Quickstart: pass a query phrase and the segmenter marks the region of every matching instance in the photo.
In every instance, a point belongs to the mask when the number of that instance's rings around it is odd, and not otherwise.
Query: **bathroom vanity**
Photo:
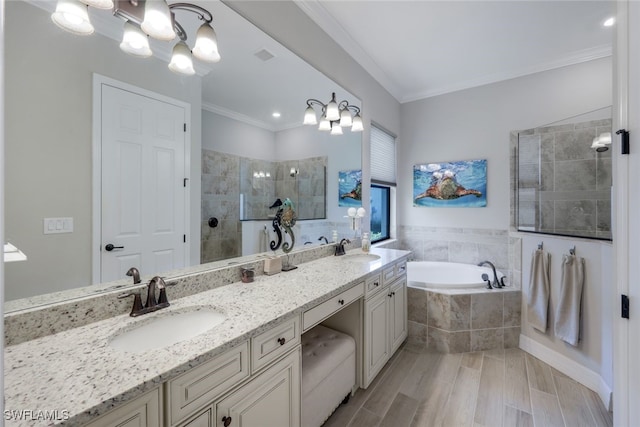
[[[170,307],[138,318],[121,315],[73,329],[7,347],[5,351],[5,410],[58,410],[59,422],[70,425],[107,426],[299,426],[301,409],[301,336],[315,326],[322,324],[351,336],[356,342],[356,387],[366,388],[407,336],[406,261],[411,252],[375,248],[368,257],[356,249],[338,257],[330,256],[300,264],[296,270],[271,276],[258,275],[253,283],[238,282],[172,301],[169,287]],[[145,337],[152,342],[126,349],[113,347],[114,339],[142,327],[160,325],[159,319],[200,311],[221,313],[225,318],[214,327],[193,337],[167,345],[155,343],[153,336],[172,335],[170,328],[162,328]],[[47,425],[51,422],[11,419],[5,425]],[[100,298],[116,298],[112,293]]]

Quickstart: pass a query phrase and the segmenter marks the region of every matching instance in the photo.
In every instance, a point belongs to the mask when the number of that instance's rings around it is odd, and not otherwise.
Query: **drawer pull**
[[[403,266],[399,267],[399,270],[403,272],[406,270],[406,266]]]
[[[374,286],[377,287],[379,286],[379,282],[374,282]]]
[[[393,297],[393,293],[389,293],[388,296],[388,297],[392,298]]]
[[[343,299],[339,299],[341,300],[338,300],[338,302],[340,305],[344,305],[344,301],[345,302]]]
[[[286,340],[285,338],[278,338],[277,340],[278,342],[281,346],[285,344]]]
[[[224,427],[228,427],[231,423],[232,419],[231,417],[224,416],[222,419],[223,425]]]

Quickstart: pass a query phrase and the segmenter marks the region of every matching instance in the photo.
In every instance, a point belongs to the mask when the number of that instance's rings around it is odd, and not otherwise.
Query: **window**
[[[375,126],[371,126],[371,179],[372,183],[371,188],[371,213],[370,217],[371,243],[391,238],[391,208],[393,204],[391,188],[395,188],[396,175],[395,136]]]
[[[390,187],[372,184],[371,189],[371,213],[370,218],[371,242],[375,242],[391,238],[390,237]]]

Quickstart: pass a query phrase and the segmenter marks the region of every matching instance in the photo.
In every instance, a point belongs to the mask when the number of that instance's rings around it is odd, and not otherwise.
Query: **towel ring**
[[[576,252],[576,248],[575,245],[572,249],[571,247],[569,251],[570,255],[574,255],[574,257]]]
[[[543,242],[540,242],[538,245],[538,250],[542,250],[543,248]]]

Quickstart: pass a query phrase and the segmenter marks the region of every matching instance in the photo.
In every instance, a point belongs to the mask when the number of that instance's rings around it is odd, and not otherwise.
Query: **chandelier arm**
[[[211,13],[205,9],[201,7],[194,4],[186,3],[175,3],[170,5],[169,4],[169,9],[173,11],[174,9],[179,10],[183,10],[191,12],[197,14],[199,17],[199,19],[204,21],[207,23],[212,23],[213,17]]]
[[[180,39],[181,41],[186,42],[187,38],[187,34],[183,27],[180,25],[178,21],[174,19],[174,27],[176,34]]]
[[[308,99],[307,102],[308,107],[310,107],[314,104],[315,104],[323,108],[323,109],[327,106],[320,101],[315,99]]]

